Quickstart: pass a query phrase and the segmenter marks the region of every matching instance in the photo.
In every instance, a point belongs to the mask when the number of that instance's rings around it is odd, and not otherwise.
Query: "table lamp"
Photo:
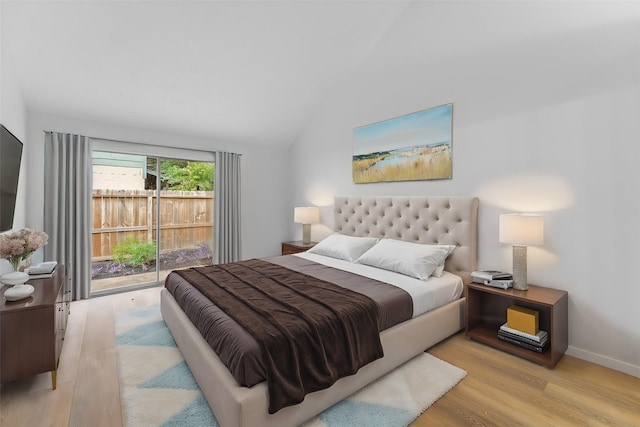
[[[313,223],[317,223],[320,219],[319,212],[319,208],[315,207],[294,207],[294,222],[303,224],[303,243],[307,244],[311,242],[310,235],[310,225]]]
[[[502,214],[499,218],[499,242],[513,244],[513,288],[520,290],[528,290],[527,277],[527,246],[534,245],[541,245],[543,242],[544,228],[543,217],[539,215],[525,214]]]

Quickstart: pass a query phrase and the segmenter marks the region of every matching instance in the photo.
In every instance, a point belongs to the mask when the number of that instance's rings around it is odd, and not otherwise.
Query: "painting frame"
[[[352,175],[354,184],[369,183],[452,179],[452,169],[453,103],[448,103],[393,118],[354,128],[353,133]]]

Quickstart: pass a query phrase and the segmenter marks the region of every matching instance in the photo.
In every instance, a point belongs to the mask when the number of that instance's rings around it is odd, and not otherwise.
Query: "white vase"
[[[25,284],[17,284],[10,288],[5,291],[4,296],[7,301],[15,301],[20,300],[26,298],[30,296],[34,293],[35,288],[31,285]]]
[[[29,279],[29,274],[23,272],[17,271],[9,273],[0,276],[0,281],[4,284],[9,286],[20,285],[26,283]]]

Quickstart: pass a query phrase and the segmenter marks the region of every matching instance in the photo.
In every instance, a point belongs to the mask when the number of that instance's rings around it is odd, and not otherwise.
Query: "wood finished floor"
[[[467,371],[468,376],[411,424],[415,427],[444,425],[505,426],[640,426],[640,379],[568,356],[564,357],[554,370],[550,370],[469,340],[462,334],[458,334],[428,350],[434,355]],[[0,391],[1,416],[0,425],[9,427],[34,426],[100,426],[117,427],[122,425],[115,345],[114,312],[131,307],[159,303],[159,287],[72,303],[70,316],[58,373],[57,391],[51,391],[51,376],[47,373],[3,385]]]

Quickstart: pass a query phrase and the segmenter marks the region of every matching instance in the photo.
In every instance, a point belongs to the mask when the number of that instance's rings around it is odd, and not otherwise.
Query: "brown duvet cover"
[[[353,374],[362,366],[382,356],[378,332],[410,318],[412,314],[412,299],[401,289],[353,274],[334,269],[293,256],[287,256],[261,260],[255,260],[177,271],[167,277],[166,286],[191,320],[241,385],[250,386],[267,379],[270,396],[269,411],[273,413],[285,406],[299,403],[307,393],[329,387],[340,377]]]

